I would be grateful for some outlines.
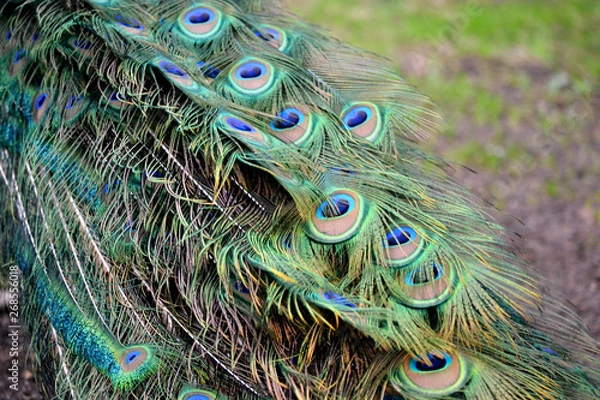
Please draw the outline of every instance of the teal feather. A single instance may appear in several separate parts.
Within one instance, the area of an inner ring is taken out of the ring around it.
[[[0,60],[0,152],[2,247],[7,262],[21,266],[26,322],[32,334],[40,384],[50,398],[305,399],[411,399],[430,398],[597,399],[599,345],[588,336],[575,315],[546,292],[506,240],[504,232],[464,189],[447,177],[445,161],[421,151],[417,142],[434,132],[440,119],[430,101],[399,77],[392,67],[377,57],[342,44],[266,0],[154,1],[55,1],[10,2],[2,7],[0,31],[5,33]]]
[[[142,345],[125,347],[116,342],[111,333],[106,331],[100,324],[92,320],[77,307],[59,287],[56,283],[43,279],[37,271],[31,271],[37,281],[32,291],[35,292],[33,299],[38,306],[43,310],[51,324],[65,340],[72,351],[109,377],[115,387],[122,390],[133,387],[151,376],[157,367],[157,362],[154,349]]]

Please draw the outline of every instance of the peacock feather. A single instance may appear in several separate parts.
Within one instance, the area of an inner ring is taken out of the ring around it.
[[[599,347],[568,308],[547,293],[506,238],[506,234],[469,193],[448,176],[446,162],[420,149],[418,142],[434,132],[440,120],[430,100],[400,78],[394,68],[376,56],[342,44],[268,0],[87,0],[3,2],[0,24],[0,177],[3,262],[20,266],[26,320],[37,362],[37,374],[47,398],[160,399],[198,400],[219,399],[598,399]]]

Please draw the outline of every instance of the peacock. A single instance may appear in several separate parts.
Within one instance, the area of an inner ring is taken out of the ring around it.
[[[35,374],[47,399],[175,399],[180,400],[385,399],[600,399],[600,348],[570,308],[549,294],[485,207],[448,175],[449,163],[422,150],[420,142],[436,131],[441,120],[433,103],[400,77],[388,61],[342,43],[283,9],[275,0],[32,0],[2,2],[0,25],[0,263],[18,267],[23,320],[32,336]]]

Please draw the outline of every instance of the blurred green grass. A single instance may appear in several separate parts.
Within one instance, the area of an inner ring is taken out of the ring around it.
[[[489,133],[482,142],[468,136],[458,143],[449,140],[439,149],[446,158],[482,170],[497,171],[508,157],[518,157],[511,162],[527,161],[528,151],[517,143],[506,144],[504,131],[524,129],[532,123],[542,134],[551,135],[556,132],[581,131],[590,119],[577,117],[591,114],[590,98],[600,87],[600,2],[596,0],[555,1],[549,0],[495,1],[421,0],[290,0],[289,5],[293,12],[313,23],[324,27],[337,37],[356,46],[384,56],[401,68],[404,77],[437,103],[448,123],[441,131],[442,137],[455,138],[458,129],[482,129]],[[552,167],[552,157],[546,157],[544,165]],[[556,194],[554,190],[548,189],[548,195]]]
[[[460,55],[471,55],[488,58],[501,57],[516,50],[521,50],[530,56],[550,65],[560,66],[582,79],[598,78],[600,71],[600,36],[596,33],[600,20],[600,2],[593,0],[572,0],[568,1],[546,0],[494,1],[420,0],[290,0],[289,5],[293,11],[311,22],[328,28],[338,37],[355,45],[393,59],[404,48],[427,46],[435,48],[442,42],[453,44]]]

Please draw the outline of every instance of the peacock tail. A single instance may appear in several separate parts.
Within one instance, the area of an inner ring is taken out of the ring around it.
[[[31,333],[37,378],[48,398],[221,400],[226,399],[600,399],[600,349],[571,310],[548,294],[480,203],[447,175],[448,164],[420,149],[419,142],[435,131],[440,119],[431,101],[399,77],[395,69],[379,58],[341,43],[282,9],[273,0],[64,0],[3,1],[0,26],[0,205],[2,262],[20,266],[25,323]]]

